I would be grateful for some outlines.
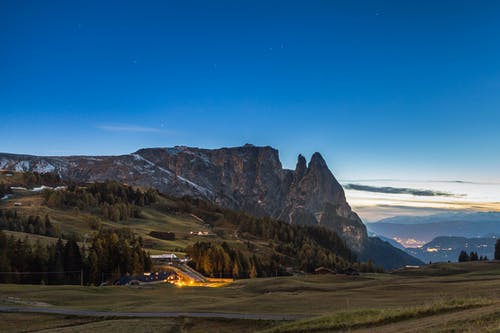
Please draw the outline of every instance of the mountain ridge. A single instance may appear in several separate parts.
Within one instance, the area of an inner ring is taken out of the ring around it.
[[[0,153],[0,169],[20,171],[53,172],[59,174],[61,178],[81,182],[95,182],[113,180],[136,186],[153,187],[166,194],[179,197],[186,196],[207,200],[223,207],[244,211],[256,216],[267,216],[295,224],[324,226],[337,232],[355,252],[362,253],[365,248],[373,248],[365,226],[359,217],[348,204],[342,187],[331,172],[320,153],[314,153],[308,163],[302,154],[298,156],[296,170],[284,169],[281,163],[278,150],[268,146],[259,147],[248,144],[240,147],[209,149],[181,146],[161,148],[144,148],[130,154],[110,156],[41,156]]]
[[[367,236],[366,229],[359,218],[351,209],[347,202],[342,188],[329,169],[321,154],[317,152],[313,154],[307,166],[304,156],[299,155],[296,170],[283,169],[277,150],[269,146],[256,146],[247,144],[240,147],[210,149],[182,146],[140,149],[131,154],[98,156],[41,156],[20,154],[0,153],[0,169],[19,171],[54,172],[66,179],[88,182],[111,179],[136,185],[154,187],[167,194],[181,196],[185,195],[206,199],[225,207],[247,211],[257,216],[268,215],[290,223],[305,224],[323,224],[329,227],[334,227],[341,223],[337,230],[351,246],[360,250],[360,245]]]

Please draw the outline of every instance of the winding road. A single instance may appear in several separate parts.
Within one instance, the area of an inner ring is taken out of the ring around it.
[[[139,318],[163,318],[186,317],[211,318],[239,319],[260,320],[292,320],[305,318],[308,316],[298,315],[270,314],[258,314],[248,313],[250,314],[234,313],[204,312],[125,312],[84,310],[76,309],[57,308],[27,307],[0,306],[0,312],[15,313],[35,313],[61,315],[68,315],[86,317],[94,317]]]

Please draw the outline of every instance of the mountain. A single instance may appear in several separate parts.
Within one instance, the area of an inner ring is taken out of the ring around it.
[[[320,153],[314,153],[308,164],[303,156],[299,155],[295,170],[284,169],[279,159],[278,151],[269,146],[259,147],[247,144],[241,147],[214,149],[204,149],[181,146],[170,148],[153,148],[143,149],[131,154],[116,156],[83,156],[49,157],[10,154],[4,153],[0,154],[0,169],[20,171],[53,172],[59,174],[61,178],[82,182],[92,182],[113,180],[132,185],[155,188],[165,194],[178,197],[187,196],[207,200],[223,207],[247,212],[253,215],[262,217],[267,216],[293,224],[308,225],[320,225],[336,231],[354,251],[362,255],[369,246],[372,251],[374,241],[369,239],[365,226],[356,213],[352,211],[346,200],[343,188],[334,177]],[[384,246],[382,252],[389,255],[393,248]],[[399,264],[406,264],[403,259]]]
[[[403,216],[386,219],[373,223],[368,223],[367,226],[370,231],[378,235],[397,240],[408,247],[421,246],[439,236],[450,236],[474,238],[500,234],[500,213],[494,212],[481,212],[479,213],[448,213],[417,217]]]
[[[63,178],[81,182],[91,182],[109,180],[115,180],[130,184],[156,188],[167,195],[196,197],[205,199],[227,208],[242,210],[257,216],[270,216],[290,223],[303,224],[320,224],[334,229],[346,238],[352,247],[357,247],[366,237],[366,230],[360,219],[351,209],[346,201],[343,189],[331,173],[320,153],[314,153],[308,166],[304,157],[300,155],[295,171],[283,169],[276,149],[269,147],[256,147],[252,145],[246,145],[242,147],[216,149],[212,150],[187,147],[160,148],[142,149],[132,154],[117,156],[97,156],[43,157],[24,155],[0,154],[0,169],[20,171],[55,172]]]
[[[381,235],[377,235],[377,234],[370,231],[368,233],[370,237],[378,238],[383,241],[386,242],[387,242],[392,246],[396,248],[406,252],[406,248],[401,244],[394,240]]]
[[[359,255],[359,259],[363,262],[370,260],[376,263],[383,263],[384,268],[389,269],[395,269],[401,267],[403,262],[406,265],[420,266],[424,263],[420,259],[415,257],[403,250],[394,247],[388,242],[376,237],[369,237],[365,244],[364,249]]]
[[[430,242],[419,248],[407,248],[407,252],[425,262],[445,262],[449,261],[456,262],[461,251],[472,252],[477,252],[479,256],[486,256],[490,259],[494,257],[494,250],[497,237],[468,238],[464,237],[445,236],[441,236],[435,238]]]
[[[376,223],[408,224],[419,224],[434,223],[456,221],[477,223],[475,222],[500,222],[500,212],[446,212],[442,213],[422,216],[397,216],[383,219],[373,223]]]

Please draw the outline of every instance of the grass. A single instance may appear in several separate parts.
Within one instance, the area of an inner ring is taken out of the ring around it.
[[[348,330],[359,331],[375,328],[383,332],[405,332],[410,328],[420,332],[461,332],[459,322],[472,333],[474,326],[482,327],[481,331],[498,331],[500,318],[500,263],[462,263],[458,264],[438,264],[425,267],[418,271],[389,274],[363,274],[359,276],[328,275],[320,276],[301,276],[239,280],[223,288],[179,287],[167,285],[159,285],[143,287],[120,287],[116,286],[98,287],[22,285],[0,285],[0,305],[22,306],[39,303],[45,306],[105,311],[156,312],[166,311],[248,313],[265,314],[290,314],[310,316],[315,318],[289,323],[264,322],[220,320],[190,319],[191,325],[173,318],[163,322],[155,319],[109,319],[113,321],[81,323],[58,329],[61,332],[116,331],[113,327],[119,327],[121,332],[140,331],[148,326],[152,331],[179,332],[201,332],[204,326],[214,328],[206,331],[232,332],[251,332],[256,331],[281,332],[294,332]],[[41,319],[19,321],[20,327],[46,325],[56,327],[61,318],[55,318],[52,324]],[[8,320],[0,323],[0,328],[7,327]],[[15,314],[1,314],[2,319]],[[135,323],[144,322],[144,326]]]
[[[15,332],[30,332],[37,331],[59,333],[94,332],[104,332],[137,333],[156,332],[174,333],[187,332],[193,333],[212,332],[226,333],[239,332],[243,333],[252,332],[268,328],[275,323],[264,321],[240,320],[179,318],[151,319],[144,318],[138,319],[109,319],[81,318],[69,316],[26,314],[16,314],[8,313],[1,315],[0,333]]]
[[[1,315],[0,332],[26,332],[63,327],[78,325],[96,321],[92,318],[84,318],[70,317],[58,315],[25,314],[5,313]]]
[[[350,330],[365,327],[374,327],[396,322],[425,317],[453,311],[462,310],[489,305],[493,303],[491,300],[479,299],[463,299],[461,300],[452,300],[432,303],[414,307],[391,309],[361,309],[345,312],[341,312],[330,315],[288,323],[270,329],[263,332],[268,333],[293,333],[321,332],[339,330]]]
[[[436,327],[435,332],[446,333],[453,333],[458,332],[467,333],[484,332],[482,333],[495,332],[500,332],[500,310],[494,311],[481,315],[471,318],[463,320],[455,320],[452,322],[445,323]]]
[[[49,286],[31,285],[0,285],[0,302],[5,302],[7,297],[15,297],[22,300],[44,302],[54,306],[111,311],[175,311],[259,313],[293,314],[315,316],[359,309],[386,309],[416,306],[449,299],[480,298],[498,300],[500,293],[500,263],[492,264],[482,263],[477,265],[462,264],[467,273],[445,276],[402,276],[394,274],[365,274],[355,277],[338,275],[334,276],[303,276],[238,280],[227,286],[220,288],[210,288],[194,287],[181,288],[168,285],[159,285],[143,287],[112,287]],[[482,273],[476,274],[475,269]]]

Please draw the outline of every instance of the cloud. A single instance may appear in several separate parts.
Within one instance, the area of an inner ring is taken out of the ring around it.
[[[122,124],[118,125],[101,125],[95,126],[99,129],[110,132],[127,132],[148,133],[170,133],[172,132],[168,131],[162,129],[151,127],[140,126],[127,124]]]
[[[451,193],[439,191],[420,189],[407,188],[387,187],[370,186],[368,185],[354,184],[350,183],[343,186],[346,189],[356,190],[360,191],[381,193],[392,194],[409,194],[415,196],[433,196],[454,197],[455,195]]]

